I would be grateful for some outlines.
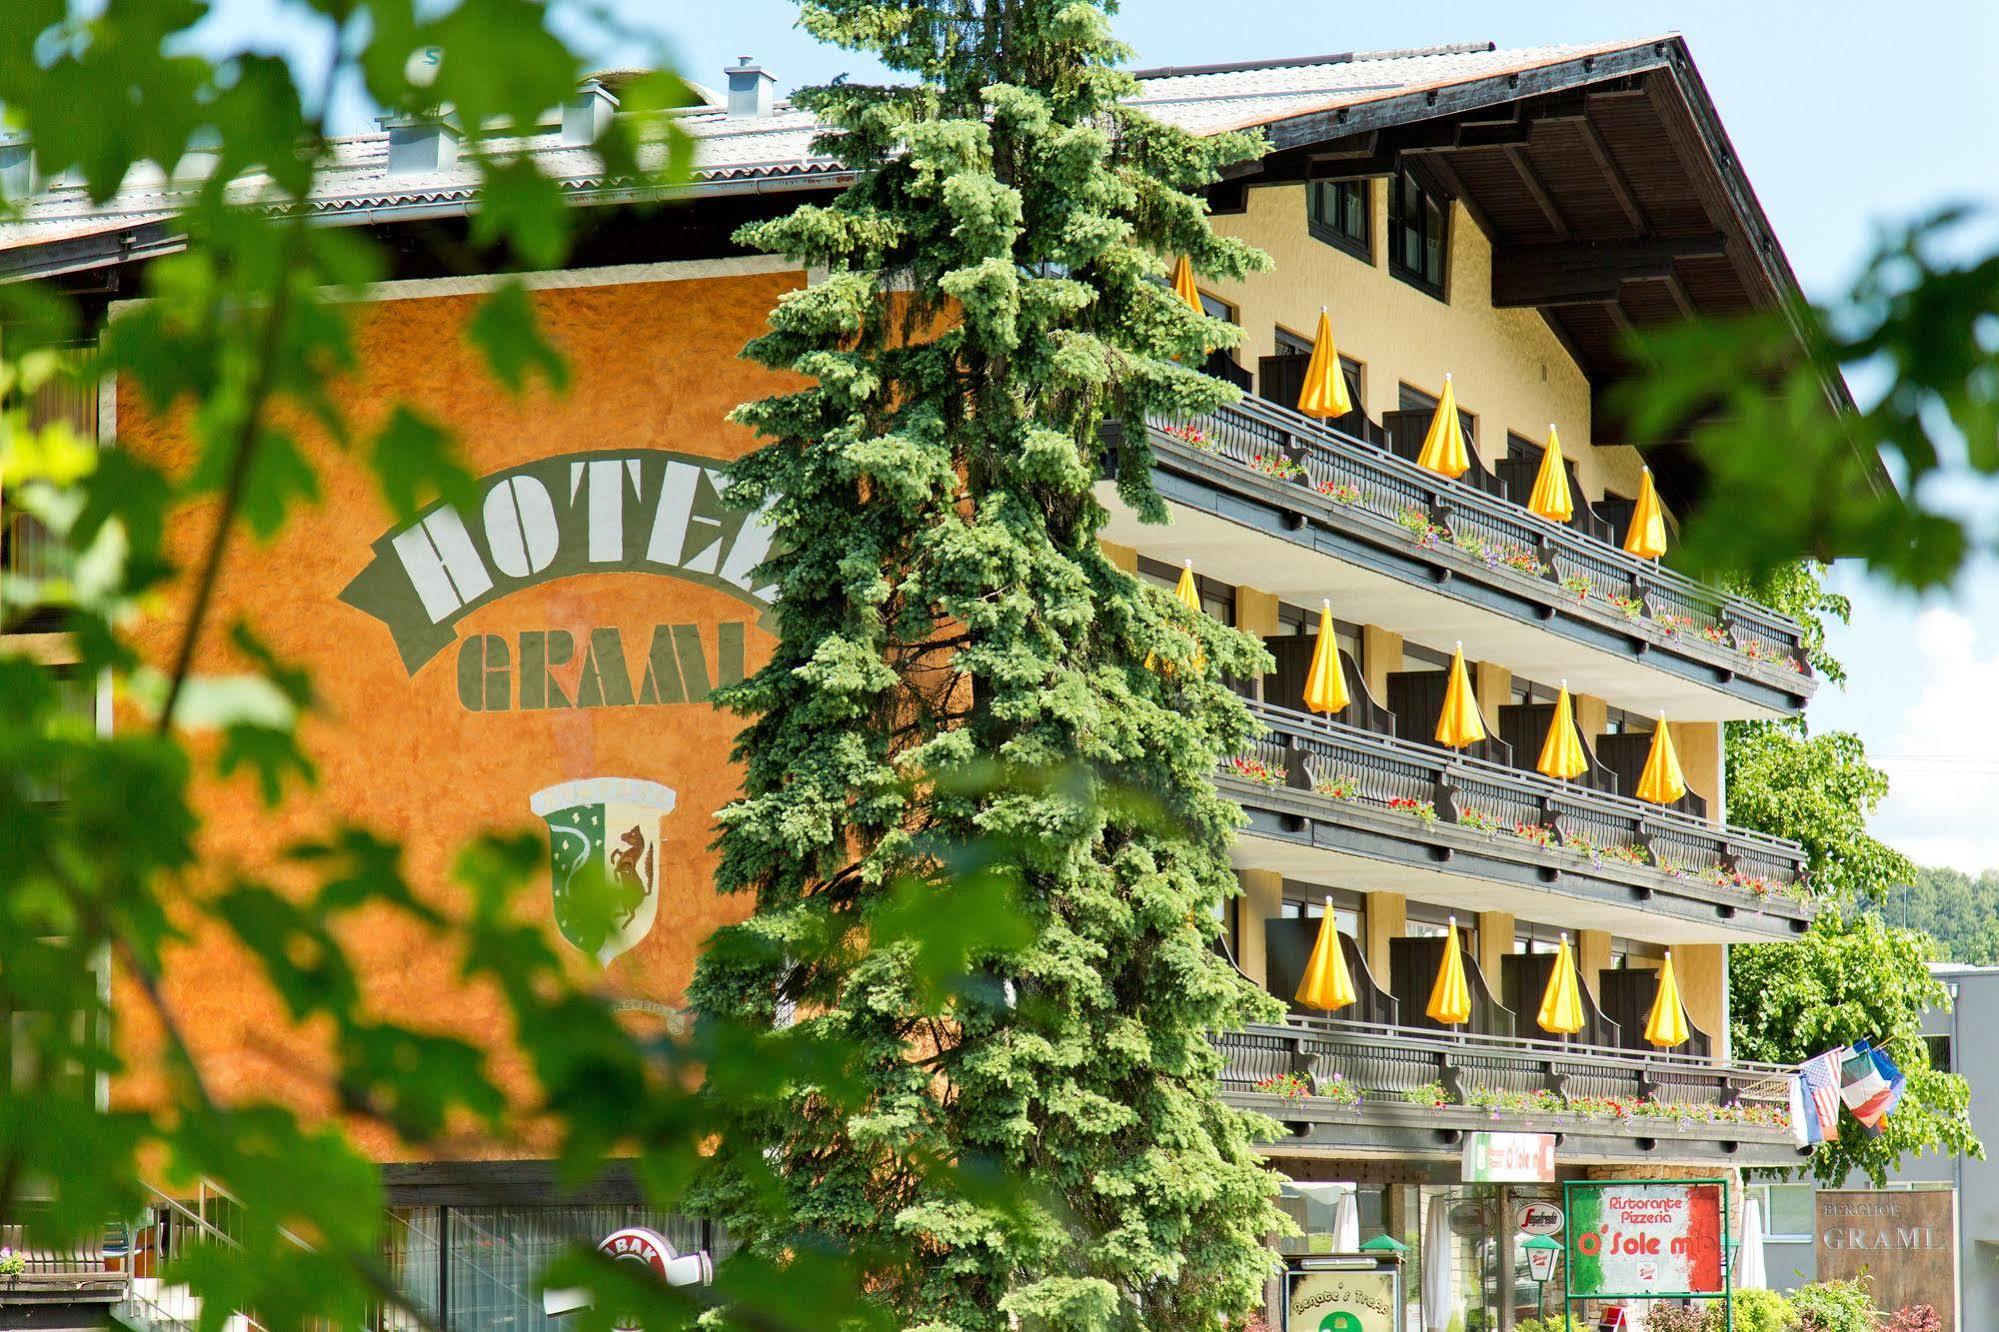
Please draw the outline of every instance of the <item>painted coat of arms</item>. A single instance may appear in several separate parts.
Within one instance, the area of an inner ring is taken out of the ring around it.
[[[572,944],[606,964],[641,941],[651,929],[657,916],[663,820],[675,808],[676,792],[657,783],[631,778],[598,777],[561,783],[535,793],[530,808],[546,822],[549,832],[554,913],[558,926]]]

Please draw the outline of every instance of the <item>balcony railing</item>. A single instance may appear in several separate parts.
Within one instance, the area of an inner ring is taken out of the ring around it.
[[[1257,1026],[1216,1038],[1225,1059],[1222,1088],[1236,1097],[1275,1092],[1288,1082],[1301,1106],[1350,1108],[1361,1119],[1378,1121],[1416,1118],[1445,1128],[1495,1117],[1529,1121],[1536,1128],[1586,1125],[1643,1136],[1701,1135],[1777,1139],[1789,1135],[1789,1087],[1796,1070],[1775,1064],[1739,1063],[1668,1052],[1644,1053],[1551,1040],[1462,1035],[1328,1019],[1294,1017],[1283,1025]]]
[[[1164,457],[1209,455],[1278,482],[1294,484],[1394,539],[1455,553],[1501,577],[1545,583],[1550,603],[1590,607],[1643,639],[1676,645],[1730,670],[1770,676],[1801,697],[1815,688],[1799,624],[1769,609],[1629,555],[1618,547],[1570,527],[1539,520],[1520,504],[1430,472],[1388,451],[1276,404],[1249,396],[1193,422],[1151,421],[1151,440]]]
[[[1799,929],[1810,914],[1802,848],[1794,842],[1713,823],[1628,797],[1609,795],[1525,771],[1252,701],[1249,706],[1265,728],[1242,761],[1225,762],[1222,772],[1249,785],[1311,793],[1332,811],[1348,804],[1403,814],[1415,825],[1433,821],[1487,837],[1551,870],[1608,869],[1644,875],[1662,892],[1795,917]]]

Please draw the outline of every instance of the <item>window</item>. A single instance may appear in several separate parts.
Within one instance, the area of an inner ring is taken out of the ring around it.
[[[1389,183],[1388,228],[1388,265],[1390,273],[1441,299],[1445,298],[1448,261],[1448,202],[1425,186],[1405,166]]]
[[[1438,405],[1438,397],[1403,381],[1398,386],[1398,409],[1403,412],[1417,412],[1433,417]],[[1461,406],[1459,410],[1460,425],[1468,444],[1475,446],[1477,442],[1477,415]]]
[[[1953,1072],[1951,1037],[1947,1035],[1926,1035],[1922,1038],[1926,1047],[1930,1066],[1938,1072]]]
[[[1235,586],[1196,573],[1196,582],[1203,611],[1224,625],[1233,626],[1235,622]],[[1137,571],[1140,578],[1170,591],[1176,589],[1181,573],[1180,568],[1146,557],[1140,557]]]
[[[1371,265],[1373,261],[1369,181],[1364,180],[1310,182],[1306,187],[1308,230],[1313,237],[1350,253]]]
[[[1279,326],[1275,331],[1274,356],[1261,359],[1260,367],[1262,378],[1258,396],[1294,409],[1303,390],[1304,377],[1312,351],[1312,342]],[[1352,401],[1357,411],[1361,409],[1365,371],[1364,364],[1342,353],[1339,363]]]
[[[1326,896],[1332,896],[1335,928],[1339,932],[1359,941],[1362,933],[1363,914],[1353,894],[1339,892],[1327,893],[1322,892],[1301,900],[1289,897],[1282,903],[1281,918],[1318,920],[1324,918]],[[1288,885],[1288,891],[1293,893],[1314,891],[1300,885]]]
[[[1749,1196],[1761,1199],[1766,1241],[1804,1243],[1812,1242],[1815,1236],[1815,1187],[1809,1183],[1773,1183],[1750,1184],[1747,1191]]]

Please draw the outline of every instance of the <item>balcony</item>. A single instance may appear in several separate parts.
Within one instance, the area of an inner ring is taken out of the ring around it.
[[[1698,1055],[1641,1052],[1559,1041],[1441,1033],[1391,1025],[1296,1017],[1283,1025],[1257,1026],[1216,1038],[1226,1061],[1221,1083],[1227,1100],[1281,1121],[1291,1136],[1265,1148],[1270,1154],[1456,1156],[1466,1132],[1497,1130],[1554,1134],[1559,1164],[1643,1162],[1796,1167],[1802,1154],[1791,1137],[1788,1115],[1789,1082],[1795,1071],[1781,1066],[1726,1062]]]
[[[1150,424],[1155,483],[1172,511],[1170,528],[1143,525],[1106,482],[1098,490],[1111,513],[1105,538],[1177,559],[1192,558],[1203,573],[1312,606],[1330,596],[1338,615],[1441,648],[1461,639],[1473,656],[1505,664],[1516,674],[1552,684],[1558,680],[1633,712],[1696,720],[1768,719],[1796,715],[1816,690],[1798,625],[1781,615],[1626,554],[1599,534],[1601,521],[1565,527],[1540,520],[1500,493],[1506,485],[1485,473],[1476,485],[1442,478],[1389,451],[1270,402],[1249,397],[1192,425]]]
[[[1234,850],[1236,864],[1318,884],[1397,892],[1463,911],[1496,911],[1670,943],[1756,942],[1803,933],[1815,912],[1804,881],[1803,850],[1795,843],[1718,825],[1687,813],[1358,727],[1252,702],[1265,729],[1248,754],[1223,766],[1220,785],[1249,818]],[[1363,697],[1358,713],[1379,715]]]

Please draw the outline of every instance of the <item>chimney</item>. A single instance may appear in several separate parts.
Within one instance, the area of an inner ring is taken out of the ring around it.
[[[0,134],[0,203],[15,204],[25,202],[35,191],[37,184],[35,156],[32,145],[26,137]]]
[[[737,65],[726,70],[728,89],[727,111],[730,118],[759,118],[770,115],[773,105],[774,76],[752,63],[750,55],[740,56]]]
[[[461,135],[456,127],[437,117],[407,116],[382,117],[378,122],[388,134],[388,172],[395,175],[412,174],[448,169],[456,164]]]
[[[598,79],[585,80],[574,97],[563,105],[560,144],[565,147],[583,147],[596,143],[609,126],[619,101]]]

